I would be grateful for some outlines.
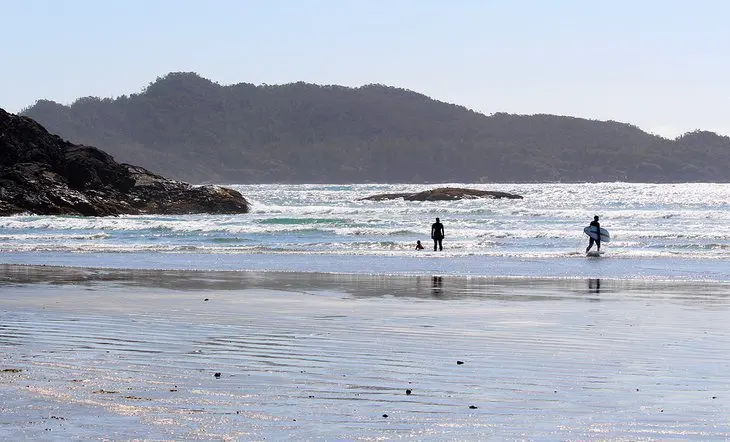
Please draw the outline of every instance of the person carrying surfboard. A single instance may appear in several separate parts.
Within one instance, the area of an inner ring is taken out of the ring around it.
[[[594,215],[594,220],[590,222],[589,226],[595,226],[597,234],[595,239],[589,235],[589,244],[586,250],[586,255],[592,247],[595,242],[597,246],[597,251],[600,252],[601,242],[601,229],[599,221],[599,217]]]

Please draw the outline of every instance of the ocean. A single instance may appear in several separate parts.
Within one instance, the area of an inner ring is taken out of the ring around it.
[[[283,271],[383,275],[444,275],[531,278],[605,278],[639,280],[730,280],[730,184],[704,183],[668,184],[597,183],[593,184],[474,184],[455,183],[440,185],[389,184],[227,185],[241,192],[252,204],[251,213],[238,215],[132,216],[93,218],[66,216],[16,216],[0,218],[0,263],[132,269],[255,271]],[[448,185],[521,194],[525,199],[473,199],[447,202],[361,201],[363,197],[381,193],[420,191]],[[603,243],[601,258],[587,258],[584,252],[589,238],[581,230],[598,214],[602,225],[611,232],[611,243]],[[436,216],[444,223],[446,235],[443,252],[433,252],[429,233]],[[414,251],[416,240],[421,240],[426,250]]]
[[[425,190],[438,186],[385,184],[337,185],[232,185],[253,203],[250,214],[87,218],[64,216],[11,216],[0,220],[0,439],[11,440],[724,440],[730,439],[730,265],[730,184],[452,184],[458,186],[523,194],[524,200],[468,200],[444,202],[361,201],[372,194]],[[611,235],[601,257],[586,257],[584,228],[596,214]],[[428,234],[436,216],[444,222],[444,251],[434,252]],[[421,240],[427,249],[416,252],[415,241]]]

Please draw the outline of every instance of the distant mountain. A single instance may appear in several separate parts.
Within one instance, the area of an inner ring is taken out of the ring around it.
[[[138,164],[153,171],[187,181],[239,183],[274,182],[541,182],[627,181],[636,182],[730,181],[730,138],[703,131],[690,133],[671,141],[624,123],[548,115],[479,114],[460,106],[440,102],[411,91],[377,84],[354,88],[297,83],[278,86],[242,84],[222,86],[191,73],[171,73],[149,85],[143,92],[114,99],[82,98],[68,107],[44,99],[22,112],[72,142],[97,146],[112,154],[119,161]]]

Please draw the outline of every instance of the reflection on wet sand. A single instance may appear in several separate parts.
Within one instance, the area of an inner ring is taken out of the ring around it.
[[[568,297],[581,297],[585,293],[586,281],[582,279],[515,278],[450,276],[445,286],[442,276],[430,276],[427,285],[422,283],[422,276],[404,276],[318,273],[163,270],[137,270],[14,265],[0,265],[0,286],[39,284],[64,285],[79,285],[90,289],[113,286],[163,289],[184,291],[237,290],[260,289],[310,293],[323,292],[362,297],[380,297],[385,296],[423,298],[437,298],[441,300],[474,298],[495,299],[513,299],[522,301],[560,299]],[[588,291],[593,294],[655,298],[660,297],[672,297],[703,302],[713,302],[727,299],[730,294],[730,283],[691,281],[671,281],[587,279]]]
[[[597,294],[600,293],[601,281],[600,279],[588,279],[588,285],[589,293],[593,293]]]
[[[438,297],[442,296],[443,292],[442,287],[443,283],[442,278],[441,276],[433,276],[432,279],[432,287],[433,295]]]

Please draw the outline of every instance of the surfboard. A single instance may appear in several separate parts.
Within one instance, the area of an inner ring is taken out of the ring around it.
[[[595,240],[599,239],[598,237],[595,226],[588,226],[584,228],[584,233],[589,236]],[[600,242],[610,242],[610,234],[606,229],[602,228],[600,230]]]

